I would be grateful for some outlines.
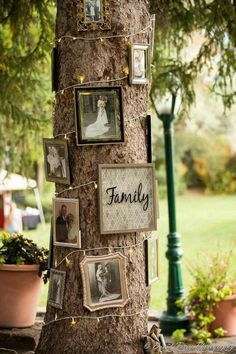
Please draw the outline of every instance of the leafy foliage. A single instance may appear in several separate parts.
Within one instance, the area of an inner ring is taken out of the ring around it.
[[[213,308],[216,303],[227,298],[229,296],[235,293],[236,287],[235,278],[229,276],[229,264],[231,256],[231,253],[227,255],[218,254],[208,258],[207,263],[200,266],[196,266],[191,269],[191,274],[194,280],[192,285],[185,299],[177,300],[177,304],[181,310],[188,312],[193,326],[192,330],[193,338],[199,343],[210,343],[212,335],[209,330],[209,325],[214,321]],[[214,331],[215,336],[222,336],[226,332],[221,327]]]
[[[50,49],[53,36],[54,18],[52,7],[52,1],[48,0],[11,0],[7,1],[1,0],[0,3],[0,88],[1,92],[0,101],[0,134],[2,138],[0,142],[0,161],[5,162],[8,169],[21,170],[26,173],[29,172],[30,161],[36,160],[39,143],[43,130],[48,129],[50,105],[49,56]]]
[[[14,264],[18,265],[25,264],[39,264],[39,276],[41,276],[43,271],[47,270],[48,254],[48,250],[38,247],[32,240],[25,238],[21,235],[13,234],[12,236],[5,232],[4,232],[0,240],[2,242],[2,246],[0,248],[0,264]],[[44,280],[48,279],[45,275]]]
[[[235,57],[236,35],[236,2],[228,0],[170,0],[166,1],[162,0],[158,1],[154,0],[149,2],[151,3],[151,11],[156,13],[156,37],[153,63],[154,67],[153,72],[153,83],[151,93],[152,98],[155,102],[155,96],[169,88],[169,73],[174,74],[180,81],[183,94],[183,109],[187,109],[194,101],[195,96],[194,87],[194,83],[197,77],[204,69],[210,81],[210,87],[217,95],[221,95],[225,108],[230,107],[235,99],[235,74],[236,64]],[[189,45],[196,34],[200,37],[200,45],[194,56],[190,57],[188,50],[184,51]]]

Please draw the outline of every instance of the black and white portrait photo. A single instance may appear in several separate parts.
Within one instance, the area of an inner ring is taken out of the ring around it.
[[[81,246],[79,223],[79,199],[57,198],[53,198],[53,227],[54,245],[59,246],[80,248]]]
[[[77,0],[77,27],[78,31],[86,31],[103,30],[107,30],[111,29],[111,19],[110,0]]]
[[[63,302],[65,286],[66,272],[64,271],[60,271],[55,269],[51,269],[50,272],[50,279],[49,288],[48,303],[53,307],[62,309],[63,307]]]
[[[84,288],[85,286],[85,294],[87,294],[84,299],[84,306],[88,308],[92,311],[102,308],[110,307],[123,306],[127,300],[127,294],[125,274],[125,257],[119,253],[102,256],[88,256],[81,262],[81,266]]]
[[[78,132],[77,137],[77,141],[78,145],[83,144],[103,144],[108,143],[123,142],[124,138],[122,101],[121,92],[121,87],[105,87],[101,88],[75,88],[76,106],[76,124]]]
[[[146,84],[149,82],[150,70],[150,49],[149,45],[139,44],[132,44],[130,48],[130,83],[133,84]]]
[[[101,19],[101,0],[85,0],[86,8],[86,21],[92,22],[93,21],[100,21]]]
[[[70,182],[69,164],[68,159],[68,150],[67,141],[65,140],[47,139],[43,139],[44,153],[45,168],[45,172],[46,180],[60,183],[69,184]]]

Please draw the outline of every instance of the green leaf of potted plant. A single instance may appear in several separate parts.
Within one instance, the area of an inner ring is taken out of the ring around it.
[[[227,336],[236,335],[236,275],[230,275],[229,266],[231,255],[231,253],[226,255],[218,254],[207,258],[207,264],[203,264],[200,266],[195,266],[190,269],[191,274],[193,278],[193,283],[189,290],[185,299],[180,299],[177,303],[181,310],[188,312],[192,323],[192,329],[193,339],[199,343],[211,343],[211,337]]]
[[[43,272],[47,270],[47,266],[48,250],[38,247],[33,241],[23,237],[22,235],[13,234],[12,236],[4,232],[0,239],[0,282],[1,286],[0,307],[0,326],[5,328],[14,327],[22,328],[23,327],[28,327],[34,324],[38,304],[40,296],[40,292],[43,278]],[[46,275],[44,275],[44,279],[46,283]]]

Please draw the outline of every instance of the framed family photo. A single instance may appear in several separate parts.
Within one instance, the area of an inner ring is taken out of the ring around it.
[[[148,84],[150,81],[150,45],[146,44],[131,44],[130,49],[130,62],[129,66],[130,66],[129,72],[130,72],[129,76],[130,84]]]
[[[121,87],[111,86],[107,87],[91,87],[75,88],[75,112],[77,145],[92,144],[112,144],[124,142],[124,124],[123,117],[122,94]]]
[[[149,231],[156,230],[158,213],[155,173],[154,165],[150,163],[144,164],[109,164],[99,165],[99,204],[100,230],[101,234],[109,234],[126,233],[140,231]]]
[[[150,238],[145,241],[145,245],[146,263],[146,285],[149,286],[153,283],[159,279],[159,239],[156,235],[152,234]]]
[[[70,174],[68,154],[68,147],[67,140],[49,139],[44,138],[43,141],[44,154],[45,176],[47,181],[49,181],[64,184],[70,184]]]
[[[77,0],[78,22],[77,21],[78,27],[78,31],[99,30],[107,30],[111,29],[111,15],[109,3],[109,0]]]
[[[56,308],[62,309],[63,307],[63,303],[65,287],[66,273],[65,271],[60,271],[55,269],[51,269],[50,272],[49,292],[48,299],[48,303],[52,306]]]
[[[80,264],[81,269],[84,293],[84,306],[91,311],[95,311],[103,308],[118,307],[124,307],[128,300],[128,295],[126,281],[126,257],[120,253],[111,254],[102,256],[86,256]]]
[[[58,246],[67,247],[81,248],[81,236],[79,224],[79,199],[57,198],[53,198],[53,233],[54,245]]]

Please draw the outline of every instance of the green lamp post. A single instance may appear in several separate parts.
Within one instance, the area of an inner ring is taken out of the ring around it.
[[[181,328],[188,329],[189,323],[187,316],[182,316],[178,315],[179,309],[176,305],[176,300],[180,299],[184,297],[184,291],[181,268],[181,258],[183,254],[181,247],[181,237],[179,233],[177,233],[176,218],[175,193],[174,166],[173,130],[172,125],[176,111],[179,109],[180,103],[179,87],[175,81],[172,85],[170,92],[159,100],[156,106],[158,114],[158,118],[162,121],[164,129],[165,151],[166,168],[167,190],[168,203],[169,225],[169,230],[166,256],[168,260],[169,269],[168,270],[168,285],[167,308],[163,313],[160,319],[160,326],[163,332],[163,333],[170,334],[175,330]]]

